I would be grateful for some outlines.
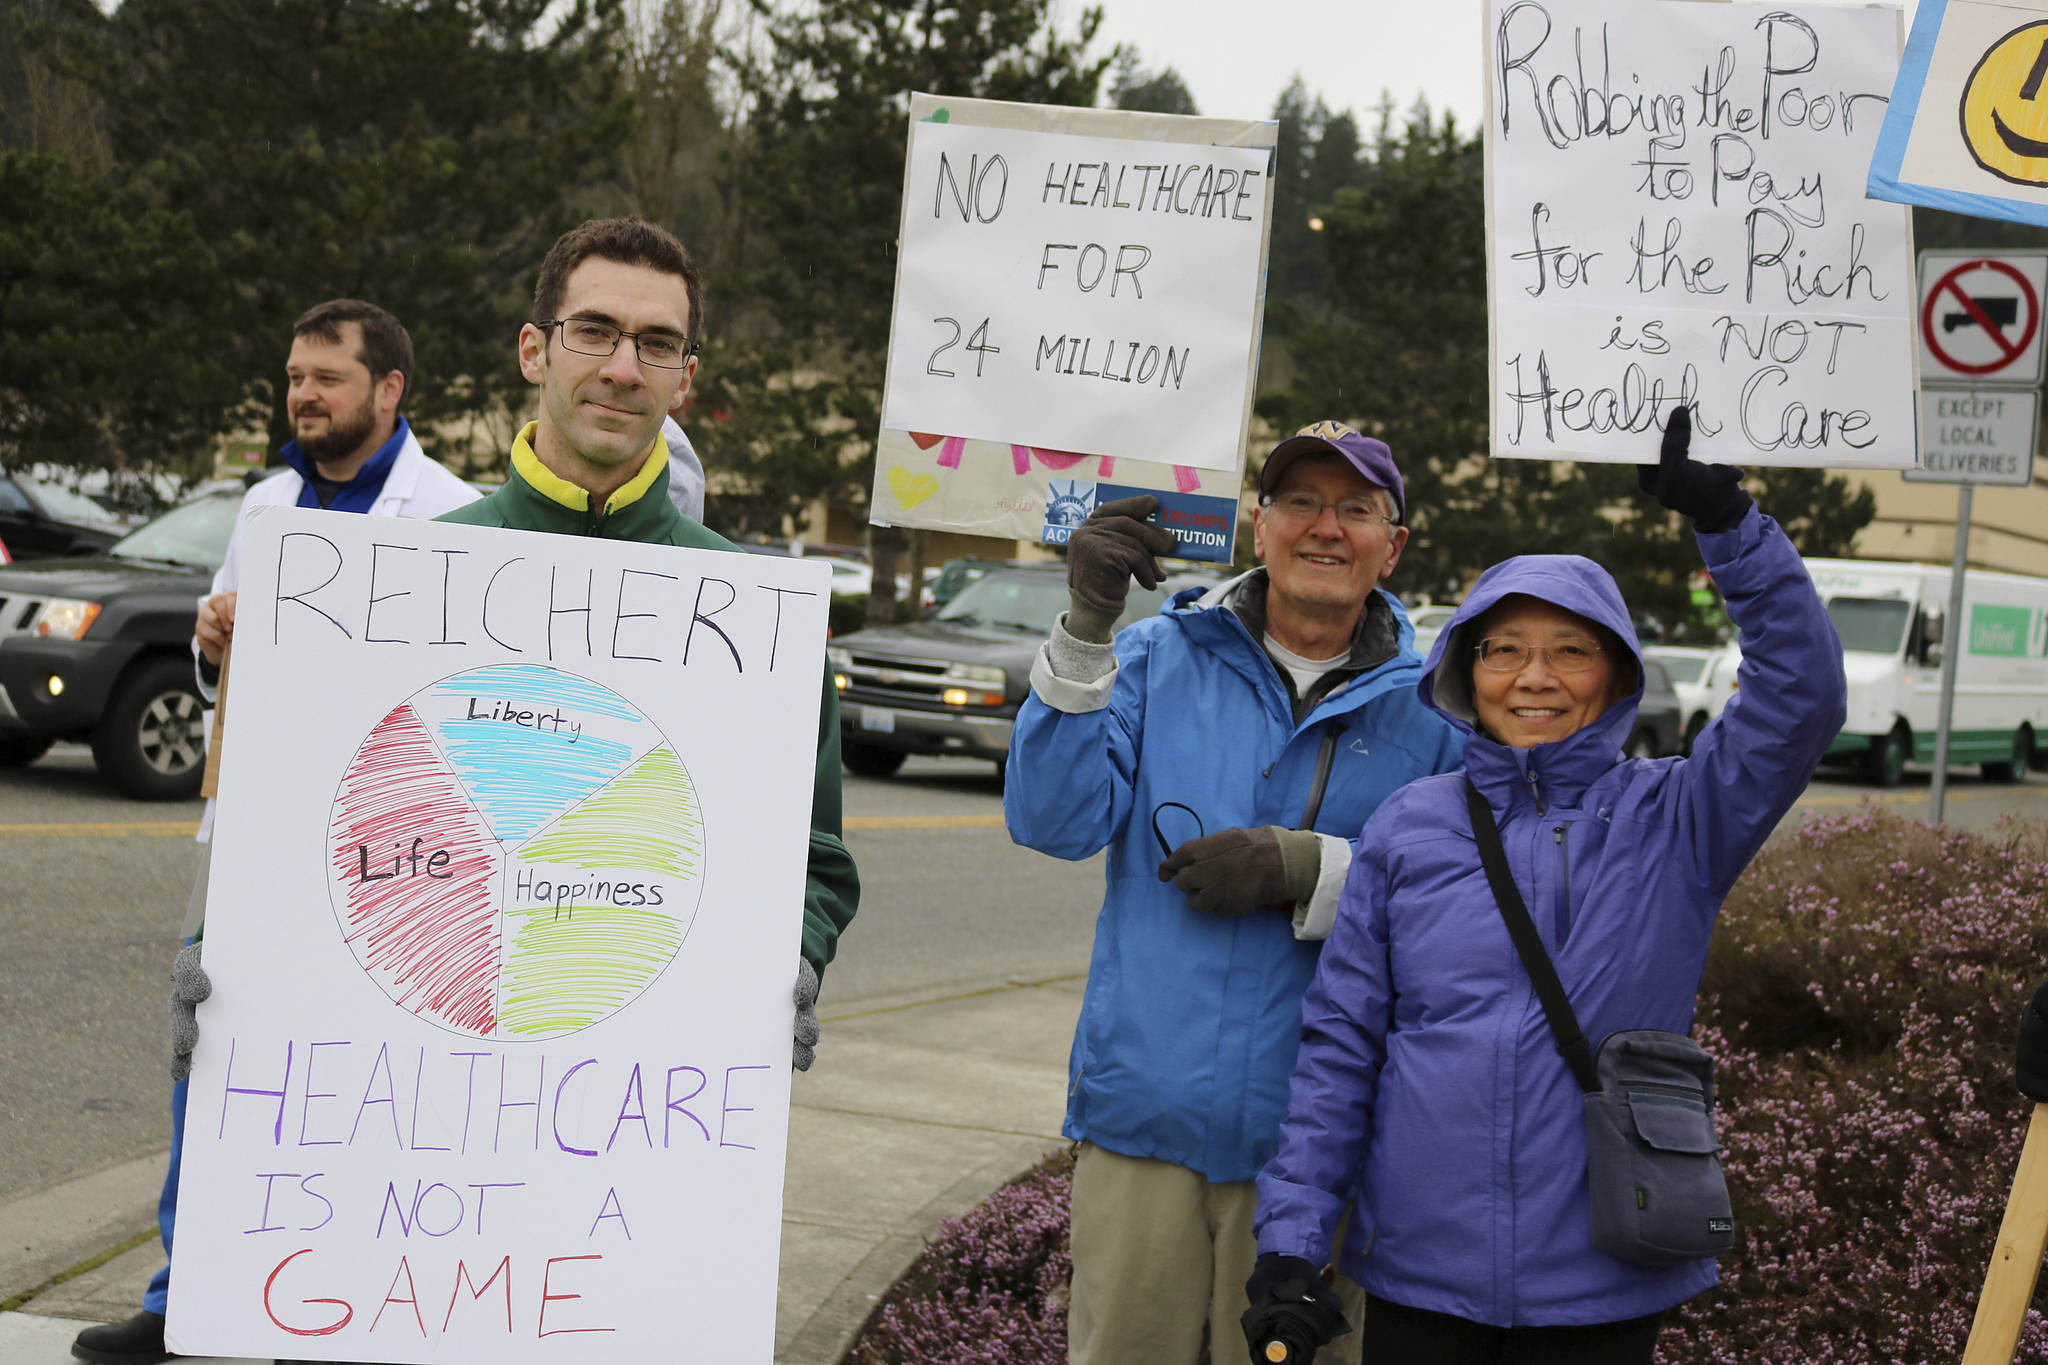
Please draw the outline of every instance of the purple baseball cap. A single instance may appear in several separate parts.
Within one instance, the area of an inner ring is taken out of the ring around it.
[[[1364,435],[1342,423],[1326,419],[1310,425],[1278,443],[1269,454],[1261,470],[1259,489],[1261,498],[1269,497],[1287,468],[1302,455],[1331,452],[1343,456],[1366,480],[1388,491],[1395,505],[1397,522],[1405,521],[1405,485],[1388,446],[1382,441]]]

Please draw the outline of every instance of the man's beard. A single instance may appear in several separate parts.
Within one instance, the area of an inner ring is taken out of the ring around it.
[[[375,425],[375,415],[371,405],[365,404],[351,413],[330,413],[328,430],[322,435],[298,438],[299,449],[315,464],[335,462],[351,457],[372,433]]]

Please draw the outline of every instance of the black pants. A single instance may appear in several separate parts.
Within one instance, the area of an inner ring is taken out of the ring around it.
[[[1623,1321],[1579,1327],[1525,1327],[1502,1329],[1450,1315],[1407,1307],[1368,1294],[1362,1338],[1362,1359],[1365,1365],[1650,1365],[1663,1313]]]

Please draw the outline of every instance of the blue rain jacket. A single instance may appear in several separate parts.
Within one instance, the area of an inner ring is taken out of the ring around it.
[[[1303,1013],[1303,1037],[1278,1154],[1258,1177],[1258,1246],[1325,1264],[1337,1212],[1354,1193],[1360,1205],[1338,1263],[1369,1291],[1397,1303],[1503,1327],[1607,1323],[1663,1310],[1716,1283],[1713,1259],[1653,1270],[1612,1259],[1592,1246],[1581,1100],[1484,876],[1459,776],[1422,780],[1385,802],[1367,826]],[[1525,750],[1509,749],[1472,729],[1469,623],[1508,593],[1530,594],[1598,622],[1637,650],[1630,618],[1612,578],[1577,556],[1523,556],[1488,570],[1434,646],[1420,695],[1467,731],[1467,769],[1497,818],[1513,874],[1589,1040],[1635,1027],[1689,1032],[1713,922],[1727,891],[1805,787],[1846,712],[1841,644],[1796,551],[1773,520],[1753,509],[1736,529],[1697,538],[1741,635],[1740,690],[1686,759],[1625,759],[1642,685],[1576,734]]]
[[[1332,690],[1296,725],[1288,689],[1262,647],[1218,590],[1187,589],[1115,636],[1118,669],[1107,708],[1071,715],[1027,697],[1013,733],[1005,790],[1005,819],[1015,841],[1060,858],[1081,860],[1108,846],[1106,885],[1070,1067],[1065,1134],[1125,1155],[1169,1161],[1201,1172],[1212,1182],[1249,1181],[1274,1150],[1300,1034],[1301,1005],[1321,944],[1296,940],[1290,916],[1276,910],[1227,918],[1197,913],[1180,890],[1156,877],[1163,856],[1154,820],[1169,846],[1235,826],[1301,827],[1320,759],[1331,765],[1314,829],[1350,840],[1380,802],[1411,780],[1459,767],[1462,735],[1419,703],[1412,625],[1392,595],[1377,593],[1399,629],[1393,655]],[[1186,812],[1160,806],[1178,801],[1199,814],[1200,830]]]

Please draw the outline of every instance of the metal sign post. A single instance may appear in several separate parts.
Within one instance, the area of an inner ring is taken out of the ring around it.
[[[1963,621],[1964,590],[1973,496],[1973,484],[1961,483],[1958,490],[1958,506],[1951,585],[1943,632],[1944,642],[1941,675],[1941,687],[1931,795],[1931,819],[1937,825],[1944,822],[1945,793],[1956,676],[1960,655],[1967,642],[1967,624]]]
[[[2048,370],[2048,346],[2044,346],[2043,314],[2048,311],[2048,253],[1922,251],[1919,256],[1921,295],[1920,466],[1904,475],[1908,480],[1959,485],[1951,584],[1943,628],[1940,696],[1931,788],[1931,820],[1943,824],[1954,699],[1960,658],[1970,644],[1970,624],[1964,619],[1965,587],[1974,484],[2030,484],[2037,430],[2038,394],[2033,391]]]

